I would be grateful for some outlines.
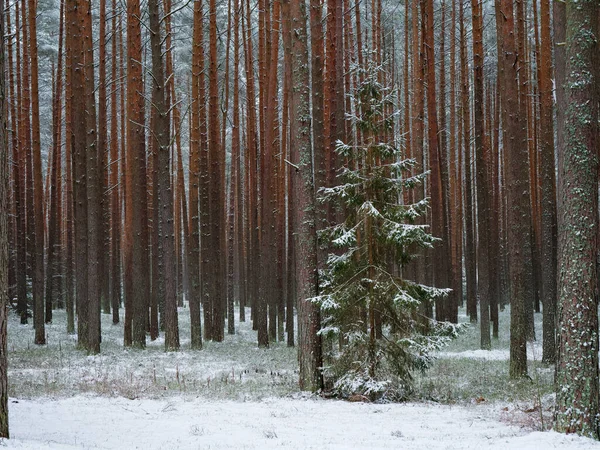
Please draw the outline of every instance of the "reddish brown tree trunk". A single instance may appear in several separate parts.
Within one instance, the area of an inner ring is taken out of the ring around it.
[[[553,363],[556,357],[555,338],[556,303],[557,289],[556,281],[557,271],[557,217],[554,139],[552,65],[552,44],[550,18],[550,0],[541,0],[540,6],[541,20],[540,71],[539,83],[540,103],[540,141],[541,215],[541,249],[542,283],[543,329],[543,351],[542,360],[546,363]]]
[[[44,218],[42,172],[40,137],[39,97],[38,76],[37,30],[36,21],[37,12],[35,0],[29,0],[29,35],[31,74],[31,149],[33,156],[33,179],[32,179],[34,198],[32,215],[35,225],[35,261],[33,275],[34,329],[35,327],[35,343],[41,345],[46,343],[44,320]]]
[[[147,212],[145,212],[147,191],[145,180],[146,176],[145,161],[144,116],[144,99],[142,95],[142,50],[140,18],[140,5],[138,0],[127,0],[127,52],[128,60],[127,83],[127,115],[128,119],[127,136],[126,227],[130,242],[128,248],[129,254],[125,277],[125,281],[128,286],[126,294],[129,304],[132,309],[132,345],[143,348],[146,344],[147,297],[144,295],[147,291],[147,242],[144,238]]]
[[[290,9],[292,40],[292,70],[293,90],[290,114],[291,124],[291,160],[298,168],[294,174],[295,182],[292,194],[294,199],[294,228],[296,232],[296,260],[298,291],[298,305],[300,389],[315,391],[322,387],[322,377],[320,373],[322,362],[321,341],[317,332],[320,328],[320,309],[308,299],[314,297],[318,291],[317,246],[314,216],[315,204],[312,160],[310,143],[309,96],[308,46],[306,28],[307,16],[304,2],[292,2]]]
[[[483,24],[482,5],[479,0],[472,0],[472,12],[474,69],[474,111],[475,154],[477,173],[477,184],[476,189],[478,252],[477,258],[479,262],[477,280],[481,319],[481,328],[480,345],[482,349],[491,349],[490,330],[490,297],[493,274],[490,249],[492,245],[490,232],[492,226],[491,221],[492,191],[490,183],[490,157],[489,142],[485,137],[484,108],[484,89],[483,58],[484,54],[483,43]]]
[[[119,310],[121,298],[121,250],[121,201],[119,185],[119,170],[120,162],[118,124],[117,86],[112,86],[111,95],[110,161],[109,167],[110,171],[110,224],[110,262],[109,279],[110,287],[109,291],[113,325],[119,323]],[[112,0],[112,30],[111,80],[117,80],[117,21],[118,13],[116,0]]]

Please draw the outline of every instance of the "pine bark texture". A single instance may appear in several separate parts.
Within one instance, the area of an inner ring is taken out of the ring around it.
[[[566,1],[566,54],[565,103],[558,106],[564,110],[564,145],[558,148],[561,155],[559,168],[561,180],[561,211],[558,217],[559,248],[558,301],[558,356],[556,376],[557,389],[556,410],[556,429],[568,433],[576,433],[599,439],[598,344],[598,281],[596,265],[598,250],[598,74],[597,70],[598,44],[598,2],[594,0],[572,1]]]
[[[297,168],[293,174],[294,182],[293,199],[295,239],[298,315],[299,356],[300,374],[299,381],[301,389],[315,391],[322,387],[322,377],[320,370],[322,363],[321,340],[317,333],[320,328],[320,315],[318,306],[309,300],[317,294],[318,284],[317,259],[317,245],[315,223],[315,199],[311,145],[309,70],[307,32],[307,16],[305,3],[292,1],[289,10],[291,22],[292,42],[292,96],[290,117],[291,123],[291,161]]]
[[[144,99],[142,95],[142,47],[140,17],[140,4],[138,0],[127,0],[127,53],[128,59],[127,82],[127,145],[126,218],[128,239],[130,239],[128,264],[126,268],[125,280],[129,285],[126,294],[127,300],[133,313],[131,317],[132,325],[132,344],[137,347],[144,348],[146,343],[147,298],[145,294],[147,287],[144,282],[147,253],[144,243],[143,235],[145,199],[147,195],[146,186],[141,179],[146,177],[145,162],[144,115]]]
[[[485,138],[484,119],[483,34],[483,25],[482,4],[480,0],[472,0],[473,45],[474,95],[474,111],[475,155],[477,174],[476,199],[477,209],[477,231],[479,249],[478,254],[478,289],[480,308],[480,326],[481,334],[480,345],[482,349],[491,349],[490,330],[490,297],[491,285],[493,281],[492,262],[490,258],[491,238],[490,234],[491,228],[491,193],[489,163],[489,146]]]
[[[511,284],[511,331],[510,354],[510,376],[515,379],[527,375],[527,352],[526,348],[528,327],[526,303],[533,297],[533,282],[531,270],[531,213],[529,180],[528,151],[525,130],[522,123],[524,114],[519,105],[519,69],[518,58],[515,37],[514,10],[512,0],[498,0],[496,4],[505,18],[501,28],[503,39],[503,75],[501,100],[503,111],[502,120],[506,127],[504,147],[506,152],[506,178],[508,209],[508,252]]]
[[[159,283],[162,283],[164,296],[165,330],[165,350],[179,350],[179,332],[177,314],[176,279],[175,272],[176,266],[174,240],[173,207],[173,193],[171,185],[171,152],[169,128],[170,124],[170,117],[165,94],[165,77],[162,47],[162,34],[160,28],[160,22],[158,0],[149,0],[148,5],[150,20],[152,56],[153,90],[152,94],[155,119],[153,132],[155,149],[158,153],[158,167],[154,167],[158,172],[158,224],[154,225],[158,228],[159,240],[157,249],[159,253],[159,264],[158,271]]]
[[[553,96],[552,45],[550,18],[550,0],[541,0],[540,7],[541,18],[540,73],[539,81],[540,111],[541,205],[541,249],[542,283],[543,327],[543,350],[542,361],[546,363],[555,363],[556,354],[555,332],[557,285],[557,228],[556,184],[554,138]]]
[[[5,113],[6,109],[6,99],[5,78],[3,75],[0,79],[0,437],[9,438],[8,403],[7,362],[7,325],[8,303],[8,251],[9,177],[9,158],[7,142],[6,121]],[[0,42],[0,74],[5,74],[5,41],[3,38]],[[5,10],[0,12],[0,36],[4,36],[4,18]]]
[[[45,330],[44,297],[44,216],[40,130],[38,59],[37,38],[37,4],[35,0],[29,0],[29,35],[31,74],[31,137],[33,160],[33,191],[34,201],[32,205],[33,210],[32,215],[35,226],[35,236],[33,284],[35,343],[41,345],[46,344]]]

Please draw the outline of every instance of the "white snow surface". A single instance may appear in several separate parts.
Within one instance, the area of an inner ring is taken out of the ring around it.
[[[0,441],[0,447],[31,450],[58,449],[269,449],[428,449],[579,449],[600,449],[600,443],[586,438],[549,432],[534,432],[500,421],[504,410],[498,405],[444,406],[432,403],[386,404],[353,403],[321,399],[298,394],[293,397],[244,402],[207,400],[178,397],[162,400],[113,398],[82,396],[54,400],[46,398],[32,400],[10,399],[10,421],[11,439]]]

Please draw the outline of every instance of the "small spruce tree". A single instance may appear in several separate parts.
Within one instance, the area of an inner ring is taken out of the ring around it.
[[[321,231],[319,237],[322,244],[333,250],[321,275],[320,295],[313,299],[322,309],[323,318],[322,335],[338,343],[328,357],[330,364],[324,370],[325,377],[333,386],[334,392],[341,396],[360,394],[375,399],[404,399],[411,391],[412,372],[426,369],[432,360],[430,353],[444,344],[458,331],[457,326],[420,316],[419,304],[447,295],[448,291],[425,286],[403,278],[401,274],[403,266],[413,259],[418,248],[431,248],[437,239],[430,234],[427,226],[414,223],[429,208],[427,199],[410,204],[402,204],[403,191],[423,182],[426,174],[410,175],[411,170],[416,167],[416,160],[403,159],[401,149],[396,146],[393,137],[384,142],[383,136],[391,136],[394,118],[392,89],[382,85],[383,69],[370,61],[364,68],[357,67],[359,82],[355,88],[356,114],[349,118],[362,137],[361,145],[351,145],[338,141],[336,151],[345,163],[338,176],[339,184],[333,187],[320,189],[319,201],[336,203],[344,212],[345,220]]]

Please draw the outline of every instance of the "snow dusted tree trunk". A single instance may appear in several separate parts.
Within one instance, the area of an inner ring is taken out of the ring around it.
[[[456,111],[457,101],[456,95],[457,91],[456,52],[457,45],[456,32],[456,0],[452,0],[450,39],[450,59],[449,116],[449,168],[450,172],[449,179],[449,210],[451,241],[452,247],[451,252],[452,284],[453,294],[458,306],[463,304],[462,271],[462,211],[458,210],[462,187],[462,181],[458,174],[458,154],[461,147],[461,130],[457,126],[457,115]]]
[[[291,127],[291,162],[297,167],[292,174],[294,181],[293,199],[295,240],[298,311],[298,329],[300,374],[299,381],[301,389],[315,391],[322,387],[322,378],[320,370],[322,363],[321,338],[317,333],[320,328],[320,315],[318,306],[309,300],[317,294],[318,286],[317,257],[317,245],[315,223],[315,198],[311,146],[309,68],[308,58],[307,19],[306,6],[304,2],[291,1],[289,10],[291,22],[292,44],[292,95],[290,115]],[[290,0],[283,0],[288,4]]]
[[[88,237],[86,171],[86,133],[85,121],[75,119],[84,117],[85,103],[82,94],[84,87],[82,36],[82,24],[79,18],[79,8],[83,7],[79,0],[68,0],[67,5],[68,24],[67,33],[70,43],[68,47],[70,55],[70,94],[66,101],[70,103],[71,121],[71,144],[73,164],[72,178],[74,229],[75,246],[74,265],[77,269],[75,273],[75,287],[78,322],[77,326],[78,336],[78,347],[87,348],[88,326],[87,316],[88,306],[87,302],[88,286],[88,254],[87,241]]]
[[[158,172],[158,202],[158,223],[153,226],[158,227],[159,235],[158,249],[152,249],[159,252],[159,273],[152,276],[158,276],[164,295],[165,350],[179,350],[179,333],[177,313],[176,282],[175,270],[176,266],[174,242],[173,207],[173,193],[171,183],[171,166],[170,155],[171,151],[170,132],[170,115],[165,93],[166,89],[162,47],[161,19],[159,15],[158,0],[148,0],[151,35],[150,40],[152,51],[152,95],[155,118],[153,133],[155,151],[158,152],[158,166],[153,169]]]
[[[30,75],[29,29],[27,17],[27,4],[28,0],[21,0],[21,26],[22,36],[21,47],[22,53],[21,76],[22,80],[21,105],[20,111],[21,115],[21,123],[23,159],[23,171],[25,183],[26,227],[27,274],[32,278],[35,267],[35,241],[34,192],[32,150],[31,94]]]
[[[84,88],[83,93],[85,101],[85,146],[87,161],[86,173],[87,185],[87,219],[88,223],[87,234],[88,256],[88,298],[87,331],[88,335],[86,350],[93,354],[100,352],[101,329],[100,313],[101,309],[100,301],[101,287],[100,260],[104,251],[101,230],[102,217],[101,210],[102,181],[100,177],[97,131],[94,70],[92,20],[91,1],[85,0],[79,13],[82,26],[83,68]]]
[[[434,276],[436,286],[442,288],[449,287],[447,278],[449,267],[448,243],[446,238],[445,193],[442,171],[442,150],[440,146],[440,137],[438,131],[438,117],[436,93],[436,83],[433,26],[433,0],[427,0],[421,4],[424,6],[423,16],[426,30],[424,40],[427,82],[428,155],[430,175],[428,178],[430,183],[431,213],[432,234],[442,240],[433,251]],[[436,320],[446,320],[447,307],[445,298],[437,298],[435,304]]]
[[[15,4],[15,28],[16,32],[15,53],[15,67],[16,89],[14,97],[15,121],[17,125],[16,134],[15,164],[14,168],[17,232],[17,271],[16,275],[17,281],[17,311],[20,316],[21,324],[28,324],[27,311],[27,246],[26,223],[26,195],[25,172],[25,160],[23,124],[22,107],[22,85],[21,54],[19,40],[19,27],[20,21],[18,0]],[[11,39],[9,43],[9,66],[12,66],[11,61],[12,52],[10,48]],[[7,22],[10,18],[10,9],[7,9]]]
[[[285,163],[290,160],[290,128],[289,117],[292,92],[292,54],[291,50],[292,42],[290,29],[291,25],[290,16],[290,2],[282,2],[282,36],[284,60],[282,115],[282,143],[281,148],[282,154],[285,158],[283,168],[287,184],[286,188],[285,203],[287,218],[287,243],[286,266],[287,271],[286,286],[286,319],[287,345],[293,348],[295,339],[294,326],[294,307],[296,290],[295,285],[295,267],[293,217],[291,192],[293,192],[292,173],[293,168]],[[312,119],[314,125],[316,117]]]
[[[237,285],[237,297],[239,301],[240,311],[245,307],[244,265],[243,250],[243,218],[242,177],[240,127],[240,101],[239,97],[240,91],[239,87],[240,65],[240,0],[233,1],[234,18],[233,22],[234,32],[233,43],[234,47],[233,78],[233,104],[232,151],[231,169],[232,177],[231,187],[232,191],[231,196],[233,203],[230,207],[233,213],[231,218],[233,222],[232,251],[230,255],[233,260],[231,262],[233,274],[232,278],[233,288],[231,294],[235,295]],[[233,307],[233,299],[230,299],[231,309],[228,303],[228,333],[235,334],[235,323]]]
[[[98,44],[99,48],[98,59],[98,130],[97,141],[100,208],[99,215],[99,240],[102,249],[108,249],[110,244],[109,229],[109,216],[110,192],[108,188],[107,149],[107,133],[108,113],[106,69],[107,60],[106,49],[107,42],[106,27],[107,18],[106,13],[106,0],[99,0],[99,37]],[[109,277],[110,251],[101,251],[98,257],[99,282],[100,302],[103,313],[110,314],[111,310],[111,305],[109,293]]]
[[[225,198],[224,194],[225,162],[225,153],[220,138],[218,83],[217,62],[217,47],[216,0],[209,0],[209,53],[210,57],[209,70],[209,135],[209,156],[210,168],[209,172],[210,192],[211,251],[209,255],[212,271],[210,279],[212,292],[209,303],[212,307],[212,339],[220,343],[224,338],[224,308],[226,300],[226,282],[225,275],[226,271],[225,220]]]
[[[483,48],[483,21],[482,4],[480,0],[472,0],[473,51],[474,91],[474,112],[475,154],[477,173],[476,200],[477,208],[477,231],[479,248],[478,255],[479,266],[477,280],[481,319],[480,324],[481,335],[480,344],[482,349],[491,349],[490,330],[490,288],[493,276],[491,272],[492,263],[489,257],[492,243],[490,234],[491,228],[491,194],[489,162],[489,149],[488,142],[485,138],[484,121],[484,90],[483,59],[484,55]]]
[[[55,306],[64,305],[61,290],[62,266],[61,224],[62,216],[62,150],[61,146],[62,128],[62,75],[63,69],[62,60],[63,16],[64,2],[61,2],[60,13],[58,63],[54,86],[52,134],[53,138],[52,147],[52,158],[48,165],[51,169],[51,182],[47,189],[51,192],[48,214],[48,242],[46,272],[46,287],[45,298],[46,304],[45,319],[46,323],[52,322],[52,311],[53,303]]]
[[[556,429],[563,432],[582,434],[596,439],[600,438],[599,418],[598,363],[598,283],[596,263],[598,252],[598,79],[597,63],[598,49],[598,2],[594,0],[572,1],[566,2],[566,69],[564,103],[557,106],[564,111],[564,122],[558,124],[563,127],[564,144],[559,147],[560,157],[559,173],[562,180],[560,188],[561,211],[558,217],[559,250],[558,297],[558,356],[556,376],[557,389],[556,410]]]
[[[322,0],[310,0],[311,57],[311,64],[312,84],[311,88],[312,102],[312,115],[314,159],[315,181],[315,188],[325,187],[327,176],[325,163],[326,145],[330,144],[324,141],[324,77],[323,73],[324,65],[324,41],[322,7]],[[327,218],[327,212],[326,208],[318,208],[317,215],[317,228],[320,229],[325,226]],[[318,251],[319,263],[320,267],[325,262],[326,256],[326,250]],[[329,105],[327,105],[327,112],[329,109]],[[329,123],[329,117],[326,122]]]
[[[120,165],[118,123],[117,86],[113,86],[111,90],[110,166],[110,225],[110,241],[109,292],[113,324],[119,323],[119,311],[121,296],[121,238],[121,201],[119,185],[119,169]],[[112,30],[111,80],[117,80],[117,20],[118,14],[116,0],[112,0]]]
[[[462,145],[462,149],[458,152],[464,157],[464,192],[458,193],[459,203],[463,203],[463,207],[457,208],[459,212],[464,211],[465,221],[465,261],[466,283],[466,296],[467,312],[472,323],[477,322],[477,271],[476,247],[473,217],[473,191],[471,153],[471,118],[469,96],[469,79],[467,61],[467,45],[465,25],[464,5],[461,0],[459,4],[460,42],[460,61],[461,109]],[[463,165],[459,162],[459,171]],[[458,177],[461,182],[463,177]]]
[[[6,135],[6,120],[5,113],[6,109],[5,71],[5,41],[3,38],[0,42],[0,74],[4,74],[0,78],[0,437],[9,438],[8,405],[7,362],[7,325],[8,303],[8,222],[9,207],[8,203],[9,181],[9,167],[8,162],[9,158]],[[0,14],[0,36],[5,36],[4,21],[4,9]]]
[[[74,249],[74,221],[73,172],[73,122],[72,117],[73,111],[72,92],[73,82],[72,59],[73,55],[72,48],[72,36],[69,34],[72,28],[66,19],[65,48],[66,46],[65,65],[65,159],[65,197],[64,208],[66,212],[65,217],[65,297],[67,320],[67,333],[71,334],[75,332],[75,280],[73,255]],[[69,9],[69,3],[65,1],[65,19],[70,16]]]
[[[191,336],[191,348],[196,349],[202,349],[201,317],[200,306],[202,295],[200,275],[200,268],[205,271],[204,260],[201,264],[200,244],[200,214],[199,207],[201,202],[203,207],[203,220],[206,210],[208,194],[206,191],[207,185],[204,179],[200,179],[199,174],[203,149],[202,144],[202,120],[205,115],[203,90],[204,78],[203,73],[204,69],[203,46],[202,2],[196,1],[194,5],[194,27],[192,45],[192,85],[191,90],[192,102],[190,114],[189,187],[189,220],[187,237],[189,241],[188,248],[188,267],[190,288],[189,293]],[[202,220],[202,230],[206,228],[207,222]],[[201,191],[203,198],[199,198]],[[205,321],[205,326],[209,325]]]
[[[542,275],[543,333],[543,351],[542,360],[546,363],[554,363],[556,358],[555,327],[556,316],[557,276],[557,232],[556,185],[554,139],[552,64],[552,43],[550,19],[550,0],[541,0],[540,6],[541,20],[541,37],[539,71],[540,118],[541,198],[541,253]]]
[[[39,99],[38,77],[37,16],[37,3],[33,0],[29,0],[29,36],[31,75],[31,138],[33,158],[33,180],[34,199],[32,216],[35,224],[35,260],[33,278],[34,325],[35,331],[35,343],[41,345],[46,343],[44,320],[44,219],[42,172],[40,132]]]
[[[125,282],[130,286],[126,293],[127,301],[133,313],[130,317],[132,321],[132,344],[143,349],[146,343],[147,299],[145,295],[149,287],[143,282],[148,280],[146,275],[148,266],[147,239],[147,233],[143,230],[147,215],[145,211],[147,194],[146,183],[141,179],[146,177],[145,161],[144,116],[144,104],[142,74],[142,48],[140,16],[140,4],[138,0],[127,0],[127,51],[128,59],[127,82],[127,167],[126,226],[128,237],[130,241],[128,248],[129,255],[125,278]]]
[[[526,130],[523,125],[525,110],[519,106],[519,62],[515,37],[514,9],[512,0],[498,0],[496,4],[505,18],[501,28],[502,38],[502,49],[503,75],[501,97],[503,112],[502,119],[506,129],[504,147],[506,154],[506,179],[508,203],[508,245],[511,286],[511,333],[510,356],[510,374],[513,379],[527,375],[527,357],[526,346],[528,326],[527,319],[527,303],[533,293],[533,283],[531,269],[531,214],[528,157],[528,149],[526,139]]]

